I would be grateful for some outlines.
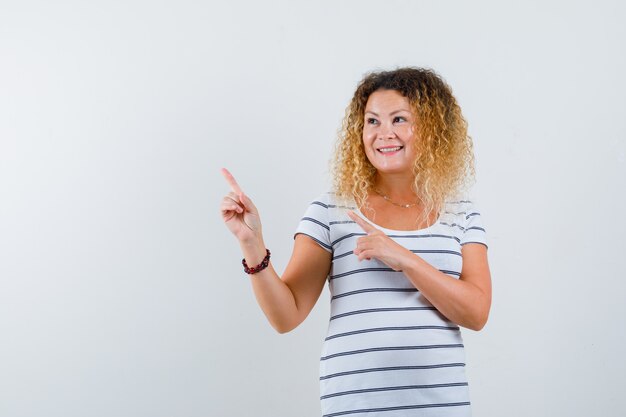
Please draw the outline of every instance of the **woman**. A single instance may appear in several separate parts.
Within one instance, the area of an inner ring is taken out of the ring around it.
[[[459,326],[480,331],[487,321],[491,303],[491,283],[485,234],[480,215],[472,202],[458,197],[473,177],[473,150],[466,123],[448,85],[433,71],[414,67],[368,74],[358,86],[345,117],[334,160],[334,192],[324,193],[309,206],[296,231],[293,254],[281,278],[273,269],[263,241],[258,210],[226,169],[222,171],[232,190],[222,201],[221,210],[225,223],[241,244],[246,272],[253,273],[252,283],[256,298],[272,326],[280,333],[291,331],[306,318],[319,297],[327,278],[331,295],[331,317],[320,363],[320,386],[323,415],[327,417],[347,415],[420,416],[471,416],[469,390],[464,371],[465,358]]]

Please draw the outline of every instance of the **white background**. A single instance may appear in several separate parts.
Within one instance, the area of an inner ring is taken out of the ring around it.
[[[624,357],[624,231],[626,160],[625,6],[619,1],[466,2],[444,1],[196,1],[0,1],[0,417],[319,416],[318,361],[329,313],[327,288],[309,318],[294,332],[280,336],[271,329],[254,299],[237,244],[219,219],[218,204],[228,189],[218,170],[227,166],[259,208],[275,268],[282,272],[290,255],[293,233],[309,202],[329,187],[328,163],[338,127],[355,86],[366,71],[408,65],[432,67],[449,82],[465,113],[475,145],[478,179],[472,193],[487,229],[494,290],[490,321],[481,332],[464,331],[471,398],[475,417],[624,416]]]

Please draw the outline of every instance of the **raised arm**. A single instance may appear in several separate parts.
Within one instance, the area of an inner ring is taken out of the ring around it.
[[[271,325],[280,333],[288,332],[304,321],[319,298],[331,266],[331,254],[322,248],[306,235],[298,234],[295,239],[292,256],[281,278],[270,263],[268,267],[250,276],[256,299]],[[266,248],[263,239],[260,219],[258,211],[248,196],[244,194],[234,178],[227,169],[222,169],[222,173],[232,190],[223,198],[221,205],[222,217],[226,225],[238,240],[246,263],[251,267],[260,264],[266,255]]]

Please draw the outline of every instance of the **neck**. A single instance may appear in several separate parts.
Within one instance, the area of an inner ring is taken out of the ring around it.
[[[414,185],[414,177],[401,174],[388,174],[382,175],[377,172],[374,182],[374,187],[391,199],[402,203],[409,202],[415,202],[419,199],[413,189]]]

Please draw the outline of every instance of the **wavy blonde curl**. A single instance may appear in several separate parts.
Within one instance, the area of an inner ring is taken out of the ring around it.
[[[462,115],[461,110],[450,88],[440,76],[430,69],[407,67],[389,71],[368,73],[359,84],[347,109],[335,147],[334,157],[331,161],[331,171],[334,179],[333,190],[340,201],[348,202],[355,201],[358,208],[369,207],[367,200],[368,193],[373,190],[376,170],[365,154],[363,142],[364,112],[369,96],[377,90],[396,90],[408,99],[415,117],[415,130],[419,144],[416,158],[413,164],[414,181],[412,187],[414,192],[422,202],[423,209],[420,221],[425,221],[433,211],[443,215],[446,200],[461,199],[463,194],[475,180],[474,157],[472,140],[467,133],[467,123]]]

